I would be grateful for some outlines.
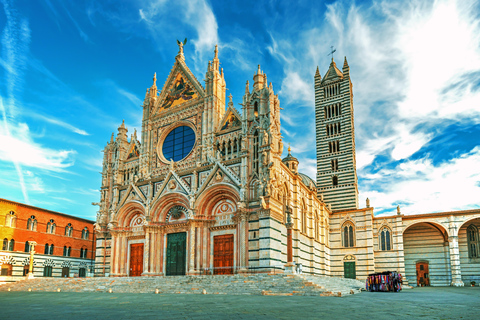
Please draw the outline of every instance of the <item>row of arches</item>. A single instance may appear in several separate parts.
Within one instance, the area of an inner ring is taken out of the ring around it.
[[[341,93],[340,86],[340,85],[341,84],[337,83],[326,87],[324,87],[324,97],[329,98],[327,97],[331,97],[337,95]]]
[[[329,136],[339,134],[341,133],[341,126],[340,122],[336,123],[328,124],[326,126],[326,132],[327,136]]]
[[[27,221],[27,230],[32,231],[37,231],[37,220],[36,218],[33,214]],[[55,234],[56,232],[56,223],[54,219],[50,219],[46,226],[46,233]],[[64,234],[65,236],[72,237],[73,233],[73,227],[71,223],[68,223],[65,227]],[[81,235],[81,239],[88,240],[89,236],[89,232],[88,227],[83,227]],[[13,227],[11,224],[9,226]],[[10,217],[10,221],[12,221],[11,219]],[[16,217],[15,220],[16,222]]]
[[[332,105],[326,106],[324,108],[324,118],[327,119],[334,117],[340,116],[342,114],[341,109],[341,103],[337,103]]]
[[[225,160],[227,160],[235,158],[239,156],[240,146],[240,140],[235,137],[222,142],[217,142],[217,150],[221,153],[221,157]]]
[[[335,153],[340,151],[340,145],[339,140],[334,140],[336,141],[331,141],[328,143],[329,149],[329,153]]]

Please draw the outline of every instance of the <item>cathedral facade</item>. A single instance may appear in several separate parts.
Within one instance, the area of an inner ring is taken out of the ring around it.
[[[280,116],[280,101],[266,75],[259,66],[253,77],[253,83],[246,82],[241,113],[233,106],[232,97],[226,98],[226,85],[216,46],[212,60],[208,63],[204,86],[198,81],[185,63],[183,47],[179,42],[179,54],[161,90],[157,90],[156,75],[144,98],[141,140],[134,131],[129,140],[124,122],[104,149],[101,196],[95,230],[97,238],[95,271],[97,276],[155,276],[241,273],[246,272],[284,272],[288,248],[305,273],[364,279],[370,273],[386,270],[402,272],[413,285],[417,279],[411,264],[423,261],[414,247],[410,255],[404,246],[407,241],[404,232],[414,225],[426,232],[442,233],[442,251],[434,250],[435,258],[428,260],[432,276],[438,264],[444,266],[438,276],[441,281],[461,283],[459,233],[463,229],[473,225],[478,235],[480,211],[452,213],[441,216],[422,215],[418,223],[400,214],[379,218],[375,217],[368,201],[366,208],[359,208],[355,153],[353,92],[347,60],[340,71],[333,60],[323,78],[318,69],[314,77],[315,95],[317,170],[316,181],[299,171],[299,162],[290,152],[283,158]],[[291,247],[287,248],[287,226],[291,226]],[[429,222],[427,217],[443,219],[442,222]],[[476,258],[468,258],[476,271]],[[457,227],[455,235],[448,230]]]

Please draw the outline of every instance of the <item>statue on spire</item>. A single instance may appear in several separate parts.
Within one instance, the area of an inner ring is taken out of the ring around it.
[[[177,38],[177,44],[179,47],[179,52],[178,54],[182,56],[183,56],[183,46],[186,45],[187,41],[187,38],[184,38],[186,39],[182,42],[184,43],[180,42]]]

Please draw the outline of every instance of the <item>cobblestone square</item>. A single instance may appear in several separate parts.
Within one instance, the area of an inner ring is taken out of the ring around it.
[[[455,288],[451,287],[427,287],[408,290],[397,293],[373,293],[367,292],[340,298],[334,297],[284,296],[250,296],[183,294],[141,294],[41,292],[0,292],[1,319],[137,319],[149,317],[155,319],[343,319],[347,318],[368,319],[477,319],[480,312],[480,288],[476,287]]]

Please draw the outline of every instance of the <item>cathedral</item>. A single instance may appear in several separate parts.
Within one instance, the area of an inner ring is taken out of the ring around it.
[[[315,180],[301,172],[302,166],[288,148],[285,158],[281,130],[280,100],[259,65],[252,82],[246,81],[241,110],[234,108],[231,95],[226,99],[226,84],[217,46],[206,70],[204,84],[198,81],[185,63],[183,45],[179,42],[179,50],[170,73],[161,89],[157,88],[155,74],[152,86],[147,89],[143,105],[142,129],[139,138],[136,131],[128,138],[126,124],[121,124],[104,149],[101,192],[95,231],[96,235],[95,276],[152,276],[226,274],[260,272],[285,272],[289,254],[296,264],[301,264],[303,273],[363,279],[373,272],[396,271],[404,275],[405,283],[412,285],[460,285],[480,278],[480,210],[471,210],[415,215],[403,215],[398,206],[396,216],[376,217],[368,199],[364,208],[359,207],[355,149],[353,91],[350,70],[346,57],[340,71],[333,59],[322,78],[318,66],[314,75],[317,172]]]

